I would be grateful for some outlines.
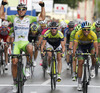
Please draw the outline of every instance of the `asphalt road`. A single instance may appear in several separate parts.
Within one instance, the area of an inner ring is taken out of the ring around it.
[[[56,90],[52,91],[51,90],[50,82],[50,78],[49,74],[46,73],[46,78],[43,77],[43,71],[41,65],[40,67],[41,59],[39,54],[37,59],[37,61],[36,59],[37,64],[34,70],[34,75],[33,79],[28,79],[25,84],[24,89],[24,93],[82,93],[82,91],[80,92],[81,91],[77,91],[77,81],[72,81],[70,70],[67,70],[66,67],[66,62],[65,62],[63,57],[62,61],[62,72],[61,76],[62,78],[61,82],[58,83],[57,81],[57,86]],[[4,73],[6,74],[2,74],[0,77],[0,93],[12,93],[12,86],[13,82],[11,72],[11,62],[9,65],[9,70]],[[99,77],[95,77],[95,78],[91,80],[88,90],[88,93],[100,93],[100,75],[97,76]],[[25,62],[25,57],[24,60]],[[100,71],[99,72],[100,74]]]

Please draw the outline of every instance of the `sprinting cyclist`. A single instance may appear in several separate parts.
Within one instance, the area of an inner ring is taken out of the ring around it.
[[[36,60],[38,53],[37,46],[36,46],[41,33],[42,32],[38,32],[41,30],[37,30],[37,25],[33,23],[32,23],[30,27],[30,30],[28,38],[29,42],[33,43],[32,42],[33,39],[34,41],[34,45],[35,43],[34,50],[35,48],[34,59],[33,66],[36,66]]]
[[[44,37],[43,42],[41,48],[41,53],[43,53],[43,49],[44,49],[46,43],[46,49],[49,50],[53,50],[51,49],[57,50],[61,50],[62,49],[63,54],[65,50],[64,41],[64,37],[62,33],[62,32],[57,29],[58,25],[56,22],[51,22],[50,25],[50,30],[46,31],[46,34],[45,32],[43,39]],[[58,73],[57,80],[60,81],[61,81],[61,75],[60,77],[61,73],[62,65],[61,57],[61,53],[57,53],[58,68]],[[48,52],[48,63],[49,65],[47,70],[49,74],[50,72],[50,60],[52,55],[51,52]]]
[[[79,24],[74,28],[76,29],[72,31],[70,36],[70,40],[69,47],[71,49],[73,49],[75,36],[76,32],[80,30],[81,28],[81,24]],[[72,65],[73,63],[73,69],[72,80],[75,81],[76,79],[76,65],[77,59],[73,59]],[[68,53],[71,55],[71,52]]]
[[[76,49],[78,45],[78,49],[79,51],[77,52],[82,53],[86,53],[88,49],[88,51],[89,53],[94,54],[95,54],[95,51],[97,56],[98,56],[98,51],[97,42],[97,38],[96,34],[92,31],[91,30],[91,24],[87,21],[83,22],[81,25],[82,29],[77,32],[76,31],[74,43],[73,56],[74,58],[76,50]],[[82,74],[82,69],[84,61],[84,56],[80,56],[82,55],[78,56],[78,87],[77,88],[78,90],[82,90],[82,80],[81,82]],[[95,69],[94,71],[95,65],[96,60],[95,60],[94,56],[91,56],[92,60],[91,74],[91,78],[95,77],[95,72],[94,74]]]
[[[73,21],[71,21],[68,23],[68,27],[64,30],[64,39],[65,45],[68,44],[67,47],[67,49],[69,48],[70,36],[71,33],[74,29],[74,25],[75,25]],[[67,70],[69,70],[69,60],[70,56],[68,52],[67,50],[67,52],[66,58],[67,66]]]
[[[95,26],[91,29],[96,33],[97,36],[98,46],[98,55],[99,67],[100,65],[100,20],[98,20],[95,22]]]
[[[0,43],[2,39],[4,41],[2,42],[7,42],[7,39],[9,35],[10,29],[8,26],[8,22],[7,21],[3,21],[2,24],[2,26],[0,28]],[[6,44],[4,44],[4,48],[5,60],[5,70],[8,70],[8,45]]]
[[[28,40],[29,28],[30,24],[36,21],[43,20],[45,19],[45,13],[44,2],[40,1],[39,4],[41,7],[41,12],[39,17],[27,16],[25,15],[27,10],[27,9],[26,5],[21,3],[17,6],[17,10],[18,14],[17,16],[15,15],[5,15],[4,10],[4,6],[8,3],[7,0],[3,0],[1,4],[0,18],[3,19],[5,19],[12,22],[14,25],[14,35],[15,39],[13,43],[13,49],[12,53],[15,54],[20,54],[20,51],[21,49],[27,53],[30,54],[31,60],[32,61],[33,52],[33,48],[32,44],[30,44]],[[16,81],[15,82],[17,75],[17,65],[18,59],[15,57],[13,57],[12,62],[12,73],[14,82],[13,91],[14,92],[18,91],[17,90]],[[27,62],[26,69],[26,76],[30,76],[30,72],[29,69],[30,65],[28,60]]]

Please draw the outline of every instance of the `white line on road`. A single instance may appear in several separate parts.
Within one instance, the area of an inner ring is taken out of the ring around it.
[[[50,84],[48,85],[35,84],[26,84],[23,86],[28,87],[50,87],[51,85]],[[77,87],[77,85],[57,85],[57,87]],[[10,87],[14,85],[11,84],[0,84],[0,87]],[[89,85],[89,87],[94,88],[100,88],[100,86],[94,85]]]
[[[42,85],[47,85],[50,81],[50,79],[48,79],[48,80],[41,84]]]
[[[29,92],[32,93],[38,93],[36,92]]]

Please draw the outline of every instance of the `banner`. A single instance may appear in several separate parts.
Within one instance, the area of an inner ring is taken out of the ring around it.
[[[58,14],[67,14],[67,4],[54,4],[54,12]]]
[[[16,7],[18,5],[19,1],[17,0],[8,0],[8,6],[12,7]]]
[[[52,12],[53,8],[53,0],[33,0],[32,3],[33,8],[38,12],[42,11],[41,10],[41,7],[39,5],[39,1],[43,1],[45,4],[45,11],[48,12]]]

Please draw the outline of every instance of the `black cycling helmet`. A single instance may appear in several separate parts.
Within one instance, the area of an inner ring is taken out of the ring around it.
[[[73,28],[75,24],[73,21],[70,21],[68,24],[69,29],[70,28]]]
[[[48,25],[51,27],[58,27],[59,26],[58,23],[53,21],[54,22],[52,22]]]
[[[35,24],[31,24],[31,31],[37,31],[37,25]]]
[[[25,8],[27,11],[27,7],[26,4],[24,4],[20,3],[19,5],[18,3],[17,10],[20,8]]]
[[[97,20],[95,24],[96,27],[100,27],[100,20]]]

